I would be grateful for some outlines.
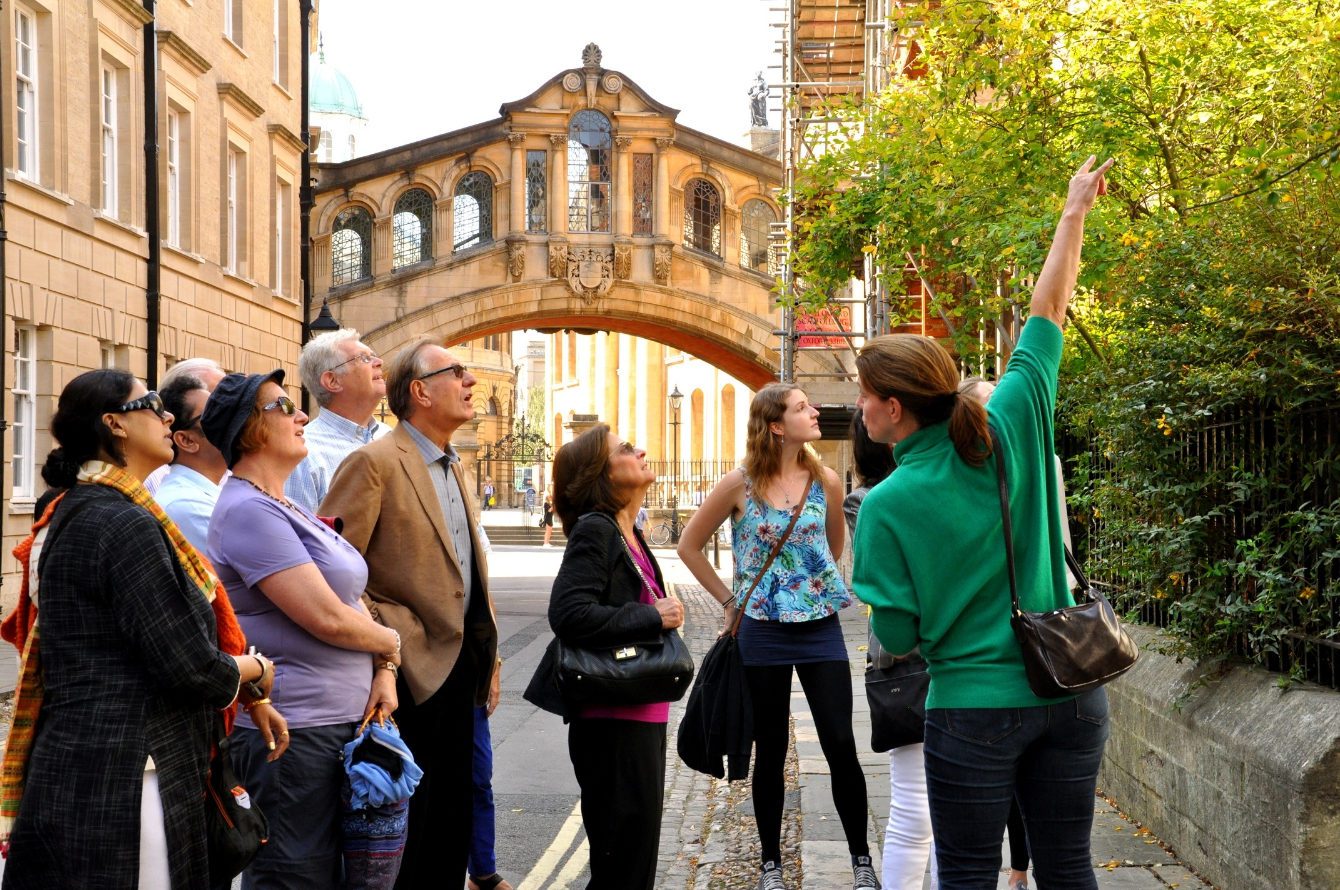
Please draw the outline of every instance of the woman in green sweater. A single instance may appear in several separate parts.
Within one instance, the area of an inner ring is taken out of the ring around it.
[[[1029,689],[1019,647],[1010,628],[1010,599],[994,460],[1006,459],[1021,607],[1039,611],[1073,604],[1066,586],[1053,459],[1053,418],[1065,312],[1077,278],[1085,216],[1104,187],[1110,160],[1094,170],[1091,157],[1071,180],[1066,204],[1032,298],[1030,317],[987,409],[958,391],[959,375],[953,359],[934,339],[896,334],[870,340],[857,359],[861,393],[858,403],[871,439],[892,444],[899,469],[866,496],[855,533],[853,587],[872,610],[872,625],[887,651],[901,654],[919,646],[931,672],[924,754],[941,890],[987,890],[996,886],[1001,863],[1001,842],[1012,799],[1017,795],[1025,819],[1038,885],[1053,890],[1096,889],[1089,848],[1097,772],[1108,732],[1106,695],[1102,689],[1066,699],[1040,699]],[[992,454],[987,420],[999,436],[1002,454]]]

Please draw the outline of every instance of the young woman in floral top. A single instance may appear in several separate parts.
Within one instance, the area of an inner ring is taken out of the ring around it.
[[[770,384],[758,392],[750,407],[746,461],[713,488],[682,533],[678,553],[700,583],[725,607],[725,627],[734,623],[736,609],[743,609],[738,638],[754,710],[755,753],[753,800],[762,853],[761,890],[785,890],[780,865],[780,831],[784,792],[783,771],[789,736],[789,707],[793,670],[800,678],[830,768],[834,798],[853,860],[855,890],[880,887],[869,859],[866,789],[852,731],[852,690],[849,664],[837,612],[852,603],[835,562],[844,545],[843,491],[836,473],[822,466],[805,444],[820,439],[818,412],[794,384]],[[735,571],[732,591],[716,575],[703,553],[704,545],[727,518],[732,520]],[[797,504],[804,506],[775,560],[760,574]]]

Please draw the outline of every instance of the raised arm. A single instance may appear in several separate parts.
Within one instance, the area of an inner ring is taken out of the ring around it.
[[[1067,199],[1048,254],[1034,290],[1030,308],[1031,315],[1049,318],[1059,327],[1063,326],[1067,308],[1076,284],[1084,231],[1084,219],[1098,196],[1106,193],[1105,174],[1115,161],[1109,159],[1096,169],[1091,169],[1097,157],[1091,155],[1070,181]]]

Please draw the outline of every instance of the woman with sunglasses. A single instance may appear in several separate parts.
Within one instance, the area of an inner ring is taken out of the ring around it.
[[[107,368],[78,375],[62,391],[50,429],[59,446],[48,455],[43,477],[65,492],[16,551],[23,568],[19,605],[4,623],[3,634],[22,652],[14,726],[7,740],[0,789],[0,810],[9,843],[4,888],[81,887],[154,888],[207,886],[209,879],[203,782],[220,709],[228,708],[243,690],[257,684],[259,696],[243,691],[243,701],[268,694],[274,671],[265,659],[243,654],[244,640],[218,578],[143,487],[143,478],[172,458],[169,428],[173,419],[157,396],[127,372]]]
[[[244,873],[243,888],[300,888],[341,886],[340,816],[344,808],[341,748],[355,736],[360,722],[376,708],[389,715],[396,707],[395,679],[400,659],[400,642],[396,632],[372,620],[361,602],[368,571],[362,556],[330,526],[284,496],[284,482],[308,452],[302,436],[307,418],[282,391],[283,371],[262,375],[229,374],[219,383],[207,402],[200,426],[233,471],[221,493],[209,527],[209,551],[250,641],[274,658],[278,680],[273,697],[289,719],[290,749],[280,762],[272,759],[273,743],[245,714],[240,717],[233,759],[244,783],[269,820],[270,841]],[[398,857],[384,864],[398,870]]]
[[[645,451],[619,439],[605,424],[598,424],[558,450],[553,465],[553,505],[569,542],[552,589],[548,616],[557,641],[583,646],[617,647],[657,639],[663,630],[678,628],[684,621],[683,603],[668,593],[658,565],[634,521],[655,474],[647,465]],[[668,702],[634,705],[590,705],[574,708],[566,704],[556,686],[556,647],[550,644],[525,694],[526,699],[569,720],[569,753],[581,791],[582,816],[590,847],[591,878],[586,890],[652,890],[655,880],[663,804]]]

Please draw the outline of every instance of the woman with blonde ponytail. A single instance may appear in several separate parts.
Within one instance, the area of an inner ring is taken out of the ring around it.
[[[995,887],[1001,864],[1002,840],[1012,801],[1017,798],[1025,821],[1038,885],[1073,890],[1096,889],[1089,847],[1097,771],[1108,733],[1107,699],[1102,688],[1062,699],[1040,699],[1032,693],[1010,624],[1010,596],[995,461],[1006,461],[1019,597],[1023,609],[1040,611],[1069,606],[1053,460],[1053,417],[1066,307],[1075,287],[1085,216],[1104,189],[1109,161],[1094,170],[1091,157],[1071,180],[1067,201],[1033,295],[1030,317],[987,408],[959,389],[959,376],[951,356],[933,339],[910,335],[884,336],[868,342],[857,359],[860,389],[858,404],[871,439],[893,445],[898,469],[865,497],[855,532],[853,588],[872,609],[872,627],[887,651],[901,654],[918,647],[931,673],[924,742],[925,772],[941,890]]]
[[[835,472],[822,466],[807,444],[820,439],[818,412],[795,384],[776,383],[763,387],[752,400],[747,428],[748,444],[743,466],[726,475],[708,495],[683,531],[678,552],[685,565],[725,609],[724,629],[731,630],[741,609],[738,640],[751,697],[755,743],[753,803],[761,846],[760,890],[786,890],[781,869],[780,836],[793,669],[800,679],[831,771],[833,795],[852,859],[854,890],[878,890],[879,886],[868,851],[866,788],[852,730],[852,692],[849,662],[836,612],[853,602],[835,562],[844,545],[843,490]],[[721,581],[702,552],[707,542],[725,520],[731,519],[734,563],[733,590]]]

